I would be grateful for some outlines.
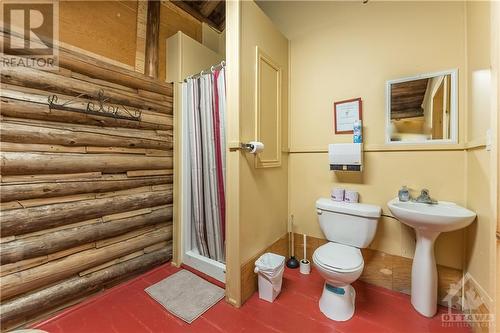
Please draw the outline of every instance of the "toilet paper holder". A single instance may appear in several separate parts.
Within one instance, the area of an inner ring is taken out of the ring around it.
[[[264,144],[260,142],[256,141],[251,141],[247,143],[240,143],[240,146],[236,148],[235,146],[235,150],[241,150],[249,153],[256,154],[264,150]]]

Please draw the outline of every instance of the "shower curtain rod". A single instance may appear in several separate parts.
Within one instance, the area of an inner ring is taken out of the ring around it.
[[[207,74],[210,72],[214,73],[213,72],[217,69],[219,68],[223,68],[227,65],[226,64],[224,60],[220,63],[212,66],[209,68],[211,69],[203,70],[199,73],[192,75],[191,75],[184,79],[184,82],[187,82],[188,79],[192,79],[197,78],[203,75],[203,74]]]

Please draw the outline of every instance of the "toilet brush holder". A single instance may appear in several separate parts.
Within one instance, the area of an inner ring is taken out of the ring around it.
[[[306,234],[303,234],[303,258],[304,259],[300,260],[300,269],[299,269],[301,274],[305,274],[306,275],[310,274],[311,268],[310,262],[311,261],[307,260],[307,238]]]
[[[307,275],[310,274],[311,270],[311,266],[310,261],[306,259],[302,259],[300,262],[300,273],[303,274]]]

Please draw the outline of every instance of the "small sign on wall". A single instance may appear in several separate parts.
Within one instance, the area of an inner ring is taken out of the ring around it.
[[[353,125],[356,120],[362,120],[362,103],[361,98],[352,99],[336,102],[334,104],[334,124],[335,134],[346,134],[353,133]]]

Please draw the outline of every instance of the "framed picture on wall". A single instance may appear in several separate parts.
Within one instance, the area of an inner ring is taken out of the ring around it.
[[[334,126],[335,134],[346,134],[353,133],[353,125],[356,120],[362,120],[362,103],[361,98],[356,98],[352,99],[340,101],[334,103]]]

